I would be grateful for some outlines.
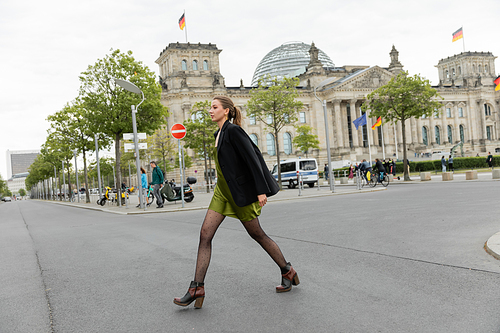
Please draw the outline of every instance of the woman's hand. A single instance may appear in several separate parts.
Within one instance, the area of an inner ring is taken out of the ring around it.
[[[258,195],[259,206],[260,205],[261,207],[265,207],[263,206],[266,205],[267,201],[267,196],[265,194],[262,194]]]

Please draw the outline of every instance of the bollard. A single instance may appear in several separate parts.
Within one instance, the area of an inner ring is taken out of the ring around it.
[[[494,169],[492,172],[492,179],[500,179],[500,169]]]

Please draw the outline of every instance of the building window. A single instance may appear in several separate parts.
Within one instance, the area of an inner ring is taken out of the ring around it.
[[[439,118],[439,112],[436,110],[434,113],[434,118]]]
[[[459,126],[460,138],[461,142],[463,143],[465,142],[464,137],[464,126],[462,125]]]
[[[473,72],[477,71],[474,69],[476,69],[474,63],[472,66],[472,72]]]
[[[478,71],[480,74],[482,70],[482,66],[480,65],[478,65]]]
[[[275,147],[275,142],[273,134],[269,133],[266,135],[267,147],[267,153],[272,156],[273,156],[276,154]]]
[[[185,71],[187,70],[187,62],[186,60],[182,60],[181,64],[181,68],[184,72]]]
[[[253,115],[249,117],[250,126],[251,125],[256,125],[256,120],[255,115]]]
[[[427,146],[428,144],[428,136],[427,129],[424,125],[422,128],[422,138],[423,144]]]
[[[290,154],[292,153],[292,142],[290,133],[287,132],[283,134],[284,150],[285,154],[289,155]]]
[[[299,115],[300,123],[306,123],[306,117],[305,112],[300,112]]]
[[[203,70],[208,70],[208,62],[209,61],[205,60],[203,62]]]
[[[447,126],[448,137],[448,141],[449,143],[453,143],[452,130],[452,126],[450,125]]]
[[[258,138],[256,134],[250,134],[250,136],[249,136],[253,143],[257,146],[258,146]]]
[[[435,126],[435,140],[437,144],[441,144],[440,141],[440,130],[438,126]]]
[[[351,120],[350,104],[346,104],[347,116],[348,133],[349,139],[349,147],[352,148],[353,148],[353,140]]]
[[[485,65],[484,68],[484,72],[487,73],[488,73],[488,65]]]
[[[461,75],[461,66],[459,66],[458,69],[458,75]]]
[[[193,60],[192,64],[193,68],[193,70],[198,70],[198,62],[197,60]]]
[[[428,115],[424,114],[422,115],[422,119],[424,119],[428,117],[426,116]]]
[[[492,130],[492,126],[486,126],[486,131],[487,139],[491,141],[492,139],[492,134],[491,136]]]
[[[458,108],[459,117],[464,117],[463,112],[463,108],[461,107]]]
[[[453,67],[452,72],[452,77],[455,77],[455,70]]]
[[[487,116],[491,116],[491,107],[489,105],[485,104],[484,103],[484,107],[485,115]]]
[[[446,114],[447,118],[451,118],[451,108],[446,108]]]
[[[445,71],[446,79],[449,79],[449,71],[447,70]]]

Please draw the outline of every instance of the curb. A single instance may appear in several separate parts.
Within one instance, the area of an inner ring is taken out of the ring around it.
[[[497,259],[500,260],[500,231],[489,238],[485,245],[485,249],[487,253],[488,253]]]

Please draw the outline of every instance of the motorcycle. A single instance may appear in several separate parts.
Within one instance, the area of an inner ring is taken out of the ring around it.
[[[182,199],[181,196],[181,186],[177,186],[173,180],[166,182],[165,186],[162,187],[161,192],[163,199],[170,202],[174,202]],[[187,183],[183,185],[184,197],[184,202],[190,202],[194,200],[194,194],[191,185],[196,183],[196,178],[192,177],[187,177]]]
[[[116,202],[118,194],[116,189],[113,189],[107,186],[106,185],[104,195],[99,199],[97,200],[97,204],[103,206],[104,206],[107,200],[111,200],[111,202]],[[129,188],[124,189],[126,190],[122,190],[121,197],[121,201],[122,205],[125,205],[125,199],[129,197],[129,194],[134,190],[134,186]]]

